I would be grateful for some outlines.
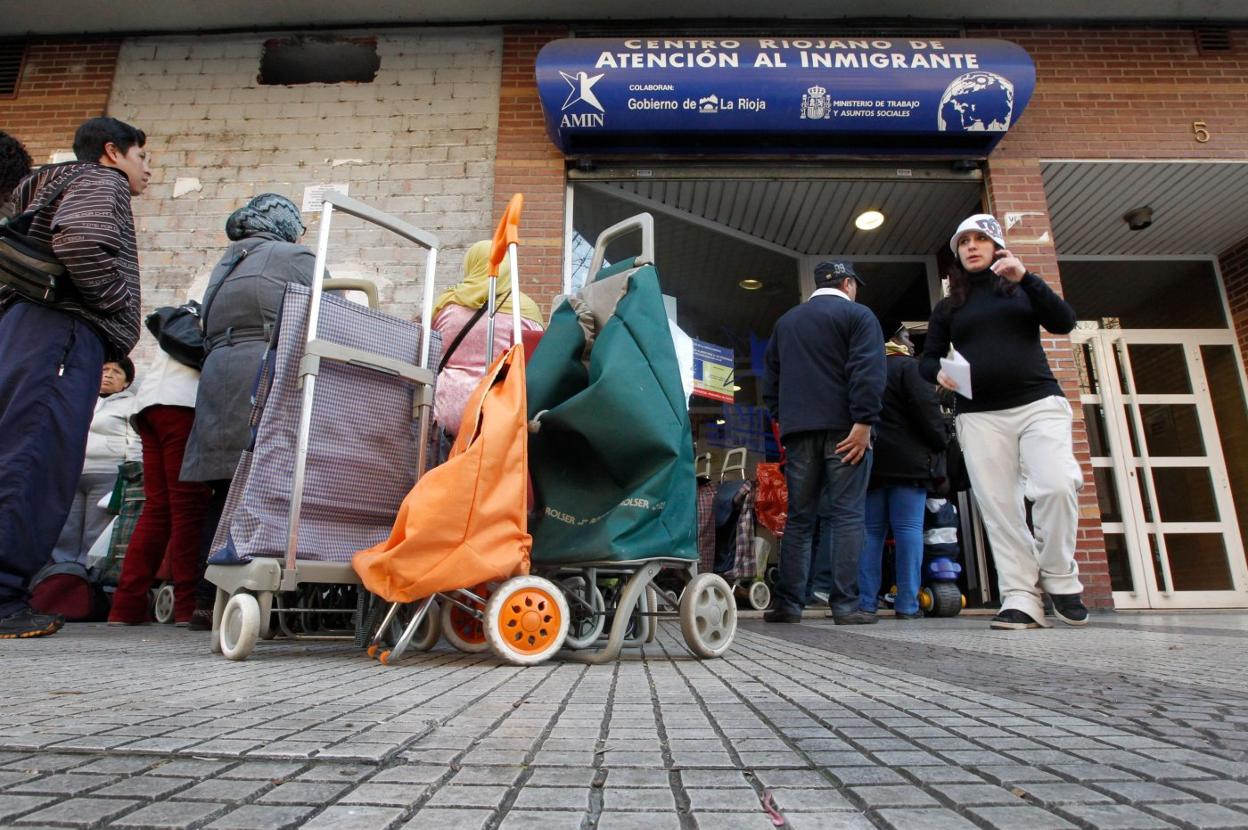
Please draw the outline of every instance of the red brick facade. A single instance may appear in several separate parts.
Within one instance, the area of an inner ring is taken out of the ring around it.
[[[967,37],[1004,38],[1020,44],[1030,53],[1037,67],[1037,89],[1023,117],[992,155],[988,164],[987,190],[991,210],[1000,218],[1011,212],[1034,212],[1009,235],[1016,254],[1060,291],[1061,282],[1040,167],[1041,159],[1248,159],[1248,45],[1226,53],[1200,53],[1191,28],[992,28],[971,26]],[[533,74],[533,57],[543,43],[561,36],[559,29],[515,29],[505,32],[496,193],[500,204],[516,186],[527,187],[526,236],[540,234],[539,261],[526,272],[526,281],[539,278],[543,299],[561,286],[562,220],[565,181],[562,160],[545,137]],[[1086,433],[1076,406],[1075,447],[1089,482],[1082,493],[1078,556],[1090,606],[1111,607],[1112,599]],[[1228,293],[1241,345],[1248,354],[1248,245],[1242,245],[1222,257]],[[1066,337],[1051,337],[1045,341],[1055,373],[1073,400],[1078,394],[1075,358]],[[1197,142],[1193,122],[1204,122],[1210,140]],[[1238,31],[1236,42],[1248,40]]]
[[[37,164],[47,162],[54,151],[71,149],[74,132],[79,124],[88,118],[105,114],[114,76],[120,40],[34,40],[28,45],[22,74],[15,97],[0,99],[0,128],[21,139]]]

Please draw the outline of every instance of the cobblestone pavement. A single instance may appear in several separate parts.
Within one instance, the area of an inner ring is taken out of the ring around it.
[[[1104,828],[1248,828],[1248,614],[1098,615],[1088,628],[992,633],[984,617],[836,628],[820,617],[794,627],[745,620],[727,658],[701,662],[689,656],[675,624],[664,623],[657,643],[610,666],[592,667],[556,662],[523,670],[443,649],[382,668],[345,643],[268,642],[243,664],[207,654],[207,636],[166,627],[71,626],[53,638],[0,643],[0,824],[7,827],[242,828],[601,828],[793,828],[910,830]]]

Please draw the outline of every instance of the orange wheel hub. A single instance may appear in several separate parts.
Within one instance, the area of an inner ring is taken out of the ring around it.
[[[507,645],[518,652],[529,654],[545,650],[558,635],[561,625],[561,613],[558,605],[548,592],[540,589],[527,587],[519,590],[507,598],[500,611],[499,628]]]

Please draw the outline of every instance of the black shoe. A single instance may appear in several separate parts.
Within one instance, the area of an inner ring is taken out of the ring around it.
[[[37,637],[51,635],[57,632],[64,623],[64,618],[60,615],[53,615],[37,613],[28,606],[0,620],[0,639],[12,639]]]
[[[1042,628],[1042,624],[1038,622],[1026,613],[1016,609],[1006,609],[998,613],[991,621],[990,628],[1004,630],[1016,630]]]
[[[1082,626],[1088,624],[1089,612],[1083,603],[1080,594],[1072,594],[1060,595],[1050,594],[1054,613],[1057,618],[1067,625],[1076,626]]]
[[[857,625],[874,624],[878,622],[878,618],[874,613],[861,610],[857,610],[846,614],[832,617],[836,625]]]
[[[908,613],[896,612],[894,615],[895,619],[904,621],[909,620],[918,620],[923,619],[924,615],[921,610],[915,613]]]
[[[204,609],[195,609],[186,625],[187,630],[192,631],[208,631],[212,630],[213,611]]]
[[[801,613],[794,614],[779,608],[773,608],[765,613],[763,618],[766,622],[773,623],[801,623]]]

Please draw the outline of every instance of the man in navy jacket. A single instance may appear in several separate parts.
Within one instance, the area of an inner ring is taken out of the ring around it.
[[[880,414],[886,375],[882,331],[873,313],[854,302],[861,281],[849,261],[825,261],[815,267],[815,291],[807,302],[788,311],[777,321],[765,355],[763,399],[780,425],[787,461],[788,517],[782,542],[775,607],[764,618],[770,622],[799,622],[805,602],[813,526],[821,494],[826,486],[831,513],[833,582],[828,601],[836,624],[874,624],[876,617],[858,610],[857,568],[864,541],[864,504],[871,463],[871,431]]]

